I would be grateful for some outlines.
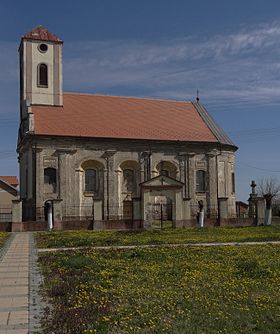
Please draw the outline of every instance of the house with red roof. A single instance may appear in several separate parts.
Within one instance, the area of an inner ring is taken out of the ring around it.
[[[23,220],[45,221],[51,215],[55,226],[62,228],[133,228],[150,227],[155,220],[172,221],[174,226],[192,226],[196,224],[196,218],[199,202],[205,213],[205,221],[211,224],[218,224],[221,218],[230,218],[236,215],[235,196],[235,153],[237,147],[217,124],[199,101],[182,101],[107,95],[71,93],[62,92],[62,53],[63,41],[43,27],[39,26],[22,37],[19,49],[20,61],[20,124],[17,150],[19,155],[20,171],[20,196],[23,207]]]
[[[12,222],[12,201],[16,199],[17,199],[18,195],[18,180],[16,176],[0,176],[0,223],[7,222]],[[3,230],[2,226],[0,226],[0,230]]]

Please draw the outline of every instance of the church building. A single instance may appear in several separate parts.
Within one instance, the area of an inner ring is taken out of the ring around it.
[[[195,226],[199,202],[204,204],[205,220],[218,225],[221,218],[225,219],[234,217],[236,213],[235,200],[235,152],[237,148],[224,132],[216,123],[197,99],[195,102],[93,94],[69,93],[63,92],[62,40],[42,26],[39,26],[22,37],[19,49],[20,61],[20,121],[17,151],[19,156],[20,172],[20,198],[22,202],[23,221],[45,222],[49,207],[52,211],[55,227],[60,228],[148,228],[158,219],[172,221],[175,227]]]

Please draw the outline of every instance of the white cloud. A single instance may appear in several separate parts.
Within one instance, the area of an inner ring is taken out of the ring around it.
[[[251,28],[243,29],[231,34],[215,36],[209,39],[199,40],[194,37],[169,41],[152,42],[139,41],[87,42],[65,45],[64,59],[65,87],[71,90],[88,90],[109,92],[113,89],[121,91],[126,94],[125,90],[129,88],[138,92],[142,90],[147,95],[168,98],[193,98],[198,87],[207,100],[226,103],[235,103],[239,100],[243,103],[256,103],[260,102],[275,103],[280,100],[279,68],[280,46],[280,21]]]
[[[280,82],[279,77],[280,61],[280,21],[253,27],[241,28],[236,32],[229,34],[221,34],[207,39],[195,36],[177,39],[151,42],[145,41],[84,41],[77,43],[66,42],[64,48],[64,82],[66,90],[77,91],[88,91],[104,93],[131,94],[159,97],[163,98],[194,99],[196,92],[196,88],[200,89],[203,100],[216,105],[232,105],[262,103],[274,104],[280,102]],[[17,109],[18,99],[11,103],[11,95],[18,97],[18,62],[17,43],[0,42],[0,88],[2,93],[0,114],[7,112],[5,105]]]
[[[277,46],[279,53],[280,22],[260,26],[253,29],[240,31],[233,34],[213,36],[211,39],[197,39],[196,37],[157,42],[139,42],[131,41],[95,42],[89,41],[77,43],[68,46],[70,52],[82,52],[86,58],[90,57],[93,63],[100,66],[106,66],[113,67],[150,65],[191,60],[196,60],[210,57],[214,57],[218,58],[231,55],[239,55],[251,53],[263,53],[265,48]]]

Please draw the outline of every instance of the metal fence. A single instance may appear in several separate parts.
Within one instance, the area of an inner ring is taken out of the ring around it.
[[[127,201],[127,203],[122,203],[122,205],[112,205],[108,206],[101,202],[95,205],[91,204],[83,205],[76,204],[70,205],[62,205],[62,214],[63,220],[131,220],[135,219],[135,212],[133,212],[133,201]],[[162,222],[172,222],[176,214],[176,207],[175,203],[150,203],[145,207],[145,212],[149,221],[155,221],[158,225]],[[210,206],[204,206],[205,218],[208,219],[219,219],[219,205]],[[248,212],[244,212],[242,216],[237,216],[235,205],[227,205],[228,213],[228,218],[248,218]],[[189,206],[191,207],[182,208],[182,210],[189,210],[190,219],[194,219],[197,217],[199,210],[199,205],[195,203]],[[47,213],[45,207],[36,207],[36,219],[42,221],[47,220]],[[11,216],[11,209],[9,213]],[[0,217],[1,215],[1,209],[0,211]]]
[[[7,206],[0,206],[0,223],[1,223],[4,222],[2,223],[11,222],[12,220],[12,208]]]

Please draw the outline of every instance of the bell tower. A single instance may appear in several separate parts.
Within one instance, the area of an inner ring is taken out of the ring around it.
[[[19,48],[20,62],[20,93],[21,109],[29,105],[38,105],[61,106],[63,105],[62,71],[62,49],[63,41],[42,26],[38,26],[30,32],[24,35],[21,39],[21,43]]]

